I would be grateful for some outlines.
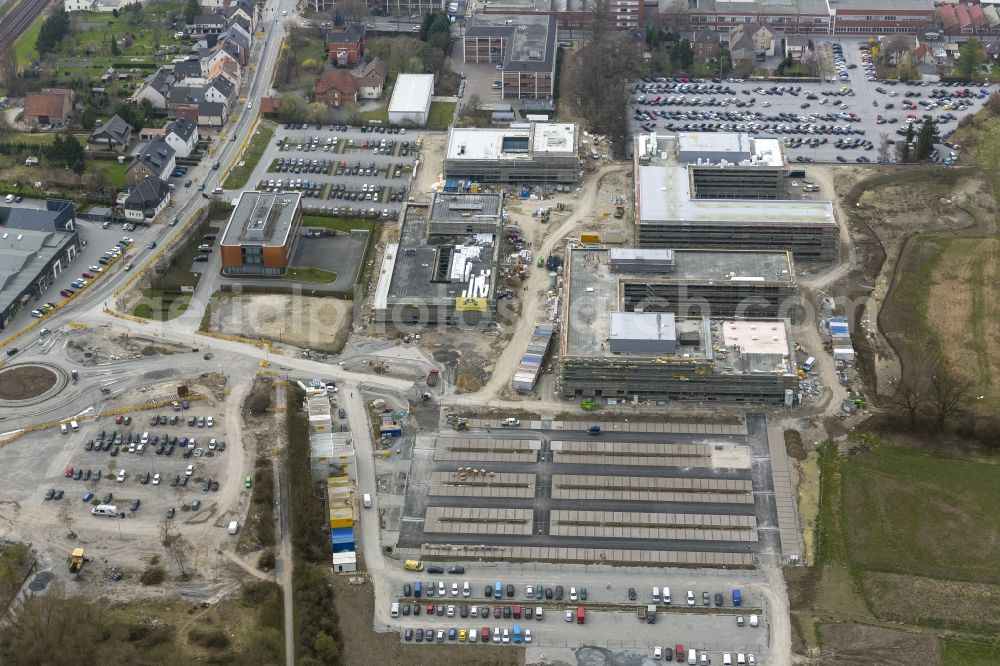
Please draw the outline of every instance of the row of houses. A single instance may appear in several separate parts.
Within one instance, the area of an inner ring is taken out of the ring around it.
[[[200,39],[193,54],[161,68],[140,85],[130,98],[133,103],[149,102],[154,108],[167,110],[169,116],[175,119],[185,118],[200,126],[217,127],[223,125],[237,103],[244,69],[248,64],[252,47],[252,35],[257,19],[256,8],[251,0],[230,0],[225,8],[208,15],[199,15],[188,27],[189,32]]]

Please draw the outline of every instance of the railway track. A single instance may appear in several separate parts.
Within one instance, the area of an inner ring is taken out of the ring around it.
[[[12,47],[15,41],[41,13],[47,5],[49,0],[23,0],[0,20],[0,47]]]

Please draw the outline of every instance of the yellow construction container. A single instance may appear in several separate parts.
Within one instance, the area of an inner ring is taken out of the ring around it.
[[[354,527],[354,513],[351,507],[330,508],[330,528]]]
[[[580,238],[580,242],[587,243],[600,243],[600,236],[595,233],[581,233]]]

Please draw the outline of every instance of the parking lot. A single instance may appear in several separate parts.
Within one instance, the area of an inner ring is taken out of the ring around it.
[[[597,439],[572,427],[555,432],[527,423],[516,429],[484,428],[478,432],[448,433],[417,439],[402,511],[387,514],[387,522],[399,525],[398,547],[465,544],[477,548],[520,548],[524,557],[573,561],[575,551],[612,551],[623,564],[656,561],[692,564],[714,562],[723,566],[752,565],[753,553],[774,553],[781,549],[772,526],[777,525],[770,468],[750,463],[767,450],[767,436],[761,432],[717,433],[604,432]]]
[[[299,191],[303,193],[303,206],[307,211],[346,217],[396,219],[408,192],[419,155],[422,132],[402,128],[299,125],[285,125],[277,127],[274,138],[247,183],[264,191]]]
[[[927,117],[936,123],[943,142],[964,115],[976,113],[996,86],[968,82],[956,85],[878,80],[861,42],[846,40],[838,51],[835,42],[822,42],[817,45],[830,55],[834,71],[827,82],[748,82],[737,79],[719,80],[647,79],[629,83],[633,101],[628,118],[634,132],[721,131],[743,131],[754,135],[782,137],[789,162],[892,162],[897,157],[891,151],[881,155],[882,140],[897,141],[904,135],[907,122],[915,123],[915,131]],[[955,160],[950,154],[961,149],[939,145],[938,162],[948,164]]]
[[[767,654],[767,603],[755,586],[736,583],[736,587],[704,589],[707,581],[683,571],[663,571],[656,575],[645,572],[615,576],[613,581],[590,587],[575,581],[573,572],[541,571],[518,576],[518,584],[495,580],[503,575],[477,571],[466,575],[465,567],[444,566],[449,574],[436,574],[437,568],[428,565],[424,572],[413,572],[411,581],[393,586],[393,595],[399,602],[397,622],[403,641],[470,643],[505,644],[513,642],[514,624],[531,633],[529,643],[537,647],[571,647],[598,645],[607,649],[620,649],[651,658],[654,647],[668,648],[674,653],[677,645],[703,652],[716,664],[721,664],[723,653],[732,653],[734,665],[738,654],[755,654],[755,661],[762,664]],[[648,604],[656,605],[655,623],[645,621]],[[740,589],[741,606],[733,606],[734,589]],[[584,608],[584,627],[578,623],[577,608]],[[497,582],[501,584],[501,597],[495,596]]]
[[[203,521],[215,514],[215,501],[222,485],[238,482],[226,475],[225,428],[220,416],[206,414],[206,405],[195,402],[187,409],[161,411],[150,415],[120,416],[61,435],[72,452],[60,477],[45,479],[50,487],[40,499],[52,503],[67,502],[71,511],[92,512],[99,506],[115,506],[118,514],[129,514],[138,519],[160,521],[165,517]],[[210,512],[200,516],[202,508]]]

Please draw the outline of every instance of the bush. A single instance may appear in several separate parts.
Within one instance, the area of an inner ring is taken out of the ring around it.
[[[223,629],[208,629],[197,626],[193,626],[188,632],[188,638],[191,643],[210,649],[221,649],[228,648],[230,644],[230,640]]]
[[[140,576],[140,582],[144,585],[159,585],[165,580],[165,572],[163,568],[158,566],[149,566]]]
[[[263,571],[272,571],[276,565],[276,557],[273,548],[266,548],[261,554],[258,559],[257,568]]]

